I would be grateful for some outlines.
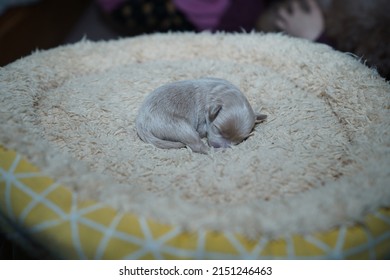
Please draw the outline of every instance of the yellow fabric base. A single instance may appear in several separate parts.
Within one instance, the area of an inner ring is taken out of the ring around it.
[[[388,258],[390,254],[390,208],[384,208],[366,217],[361,225],[343,226],[327,232],[320,232],[305,236],[296,235],[286,236],[278,240],[271,240],[263,236],[254,242],[237,235],[219,232],[201,232],[191,233],[183,232],[177,228],[159,223],[130,213],[120,213],[111,207],[94,201],[80,201],[77,195],[64,186],[58,184],[51,178],[41,175],[40,170],[16,152],[0,147],[0,218],[4,221],[11,221],[5,230],[12,233],[16,228],[21,229],[31,238],[60,258],[71,259],[230,259],[325,259],[333,258],[340,259],[375,259]]]

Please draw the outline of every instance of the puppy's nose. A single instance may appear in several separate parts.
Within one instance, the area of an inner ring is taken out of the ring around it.
[[[210,145],[215,148],[220,148],[221,147],[219,143],[214,142],[210,142]]]
[[[227,148],[231,146],[229,144],[224,142],[222,143],[212,141],[211,140],[209,144],[213,147],[216,148]]]

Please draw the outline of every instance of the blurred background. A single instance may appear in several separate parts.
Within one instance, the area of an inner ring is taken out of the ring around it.
[[[30,0],[12,1],[1,0],[0,9],[0,66],[3,66],[19,58],[27,55],[37,49],[47,49],[55,47],[59,45],[76,42],[85,37],[92,40],[105,40],[117,38],[118,34],[110,28],[103,21],[96,4],[93,0]]]
[[[390,80],[390,0],[4,0],[0,0],[0,68],[37,50],[43,50],[77,42],[84,38],[93,41],[114,39],[146,33],[189,30],[196,31],[206,30],[245,31],[255,30],[265,32],[284,32],[297,37],[306,37],[293,28],[298,18],[298,25],[313,32],[311,40],[327,44],[339,50],[356,54],[363,62],[376,69],[386,79]],[[27,250],[7,241],[5,233],[0,232],[0,259],[19,258],[31,258]],[[299,2],[302,9],[293,6],[293,2]],[[39,258],[50,257],[43,251]],[[33,247],[30,251],[36,251]],[[317,6],[313,6],[314,1]]]
[[[42,50],[76,42],[84,38],[95,41],[114,39],[147,33],[173,31],[200,31],[204,30],[217,31],[242,31],[283,32],[293,36],[300,37],[327,44],[339,50],[356,54],[363,62],[376,69],[384,77],[390,80],[390,0],[225,0],[26,0],[0,0],[0,66],[4,66],[17,59],[25,56],[38,49]]]

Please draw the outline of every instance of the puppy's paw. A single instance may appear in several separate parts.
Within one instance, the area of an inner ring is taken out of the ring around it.
[[[188,146],[193,152],[198,153],[204,154],[208,154],[210,150],[210,148],[201,141],[195,144],[188,145]]]

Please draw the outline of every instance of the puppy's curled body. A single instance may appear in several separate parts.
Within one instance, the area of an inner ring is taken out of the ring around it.
[[[225,80],[214,78],[203,78],[201,79],[180,81],[161,86],[148,95],[141,106],[136,119],[136,127],[138,135],[143,141],[164,149],[189,147],[194,152],[207,154],[210,148],[200,139],[207,136],[209,145],[218,148],[223,147],[225,148],[239,143],[248,137],[253,129],[256,121],[266,119],[265,115],[256,116],[247,100],[237,87]]]

